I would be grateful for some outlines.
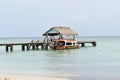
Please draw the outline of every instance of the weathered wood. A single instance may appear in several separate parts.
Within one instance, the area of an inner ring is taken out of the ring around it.
[[[20,45],[21,45],[22,51],[29,50],[30,50],[31,46],[32,48],[32,50],[38,50],[39,48],[37,47],[41,46],[42,51],[43,49],[48,50],[49,43],[40,42],[38,43],[12,43],[0,44],[0,46],[6,46],[6,52],[11,51],[13,51],[13,46]],[[85,47],[85,44],[89,43],[92,44],[93,47],[97,46],[96,45],[96,41],[78,41],[77,43],[81,45],[81,47]]]
[[[11,51],[12,53],[13,49],[13,46],[11,45],[6,45],[6,52]]]
[[[26,46],[28,51],[29,49],[30,51],[30,46],[29,45]]]
[[[96,46],[96,42],[92,42],[93,46],[95,47]]]
[[[36,50],[39,50],[39,45],[36,45]]]
[[[42,51],[44,49],[44,45],[42,43],[41,47]]]
[[[9,46],[6,45],[6,52],[10,51],[9,50]]]
[[[85,47],[85,43],[81,43],[81,47]]]
[[[79,41],[76,43],[81,44],[81,47],[85,47],[85,43],[86,44],[88,43],[93,44],[91,45],[95,47],[96,45],[96,41]]]
[[[42,45],[43,43],[44,42],[40,42],[38,43],[8,43],[0,44],[0,46],[13,45],[13,46],[16,45],[34,45],[32,44],[37,45]]]
[[[36,48],[36,46],[34,45],[32,45],[32,50],[35,50]]]
[[[42,51],[43,49],[48,50],[49,43],[43,43],[41,46]]]
[[[22,45],[22,51],[25,51],[25,45]]]
[[[10,49],[11,53],[13,50],[13,46],[11,44]]]
[[[45,50],[48,50],[48,44],[45,45]]]

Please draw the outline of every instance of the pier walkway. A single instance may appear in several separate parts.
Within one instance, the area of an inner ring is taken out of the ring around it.
[[[85,47],[87,45],[84,45],[88,43],[92,44],[93,47],[97,46],[96,45],[96,41],[77,41],[78,44],[81,44],[81,47]]]
[[[28,50],[32,50],[30,49],[35,50],[39,50],[40,47],[42,49],[40,50],[46,49],[47,50],[49,46],[49,43],[39,42],[31,42],[27,43],[10,43],[0,44],[0,46],[5,46],[5,48],[6,52],[11,51],[12,53],[13,49],[13,46],[17,46],[17,45],[21,46],[22,51]],[[85,47],[87,45],[84,45],[88,43],[92,44],[93,47],[97,46],[96,45],[96,41],[79,41],[76,43],[80,44],[81,47]]]

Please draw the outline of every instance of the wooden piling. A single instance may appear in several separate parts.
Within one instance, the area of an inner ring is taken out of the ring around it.
[[[22,51],[25,51],[25,45],[22,45]]]
[[[30,51],[30,49],[29,45],[26,45],[28,51],[29,49]]]
[[[81,43],[81,47],[85,47],[85,43]]]
[[[9,46],[7,44],[6,46],[6,52],[10,51],[9,50]]]
[[[41,47],[42,51],[44,49],[44,45],[42,43]]]
[[[36,50],[39,50],[39,45],[36,45]]]
[[[94,42],[92,44],[94,48],[96,46],[96,42]]]
[[[35,50],[36,46],[34,45],[32,45],[32,50]]]
[[[48,50],[48,44],[45,45],[45,50]]]
[[[49,47],[48,43],[43,43],[41,46],[42,51],[43,49],[48,50],[48,45]]]
[[[13,46],[11,44],[10,49],[11,53],[13,50]]]
[[[6,52],[7,52],[11,51],[12,53],[13,49],[13,45],[6,45]],[[10,49],[10,50],[9,51],[9,49]]]

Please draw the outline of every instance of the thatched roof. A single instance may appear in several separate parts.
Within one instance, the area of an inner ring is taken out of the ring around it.
[[[65,27],[57,26],[58,27],[53,27],[51,28],[42,35],[47,36],[45,35],[51,36],[62,35],[71,36],[75,36],[79,34],[75,32],[71,29],[69,27]]]

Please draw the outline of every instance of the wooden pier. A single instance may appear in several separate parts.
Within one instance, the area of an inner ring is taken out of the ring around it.
[[[40,43],[12,43],[0,44],[0,46],[5,46],[6,47],[5,51],[6,49],[6,52],[11,51],[13,51],[13,46],[17,46],[17,45],[21,46],[22,51],[28,50],[27,51],[32,49],[33,50],[38,50],[40,45],[41,47],[41,49],[48,49],[48,43],[44,43],[42,42]]]
[[[81,45],[81,47],[85,47],[86,45],[84,44],[92,44],[93,47],[97,46],[96,45],[96,41],[78,41],[77,43]]]
[[[41,50],[46,49],[44,50],[48,50],[49,44],[50,43],[38,42],[37,43],[31,42],[33,43],[29,42],[31,43],[10,43],[0,44],[0,46],[5,46],[6,47],[5,51],[6,49],[6,52],[12,51],[11,52],[13,51],[13,46],[17,46],[17,45],[21,46],[22,51],[23,51],[27,50],[25,51],[32,50],[39,50],[39,46],[41,49]],[[88,43],[92,44],[93,47],[97,46],[96,45],[96,41],[79,41],[76,43],[80,44],[81,47],[85,47],[87,45],[84,45]]]

